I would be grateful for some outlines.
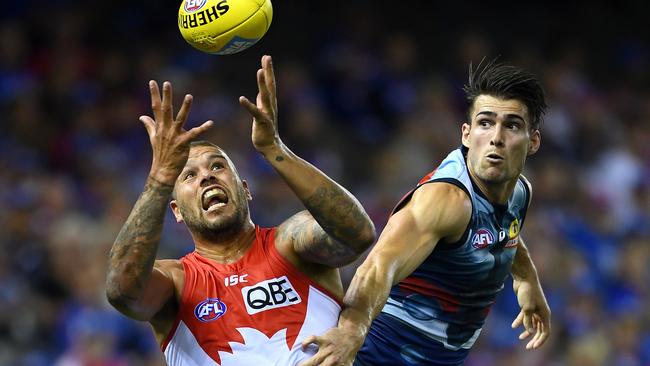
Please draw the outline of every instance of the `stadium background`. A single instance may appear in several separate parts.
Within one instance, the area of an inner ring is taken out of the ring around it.
[[[380,231],[394,202],[459,143],[465,103],[461,91],[469,62],[500,55],[502,60],[533,70],[542,78],[551,106],[542,129],[542,149],[530,159],[525,173],[534,184],[534,198],[524,231],[553,312],[553,334],[540,351],[526,352],[509,326],[518,309],[507,283],[466,365],[650,365],[650,30],[646,18],[649,6],[643,1],[528,5],[421,1],[274,1],[274,21],[267,36],[253,48],[233,56],[219,57],[202,54],[184,43],[176,28],[177,1],[142,2],[57,0],[3,3],[0,27],[0,263],[0,365],[159,365],[161,359],[147,326],[122,317],[108,306],[103,292],[108,249],[142,187],[150,162],[150,146],[137,116],[150,113],[147,80],[172,80],[178,98],[189,91],[195,96],[191,124],[214,118],[216,125],[206,137],[226,148],[253,190],[253,219],[261,225],[274,225],[301,208],[297,200],[251,146],[249,118],[237,104],[238,95],[255,96],[255,74],[261,54],[273,54],[278,82],[281,137],[292,149],[350,189],[363,203]],[[158,257],[178,257],[193,247],[184,228],[168,218]],[[355,269],[352,265],[343,272],[346,283]]]

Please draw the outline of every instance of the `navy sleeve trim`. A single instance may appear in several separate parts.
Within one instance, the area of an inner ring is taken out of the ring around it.
[[[458,180],[454,178],[438,178],[426,182],[423,184],[426,184],[434,182],[443,182],[451,184],[456,186],[462,189],[468,196],[471,200],[471,196],[467,188],[464,184]]]
[[[527,180],[527,179],[520,175],[519,179],[522,184],[524,188],[525,193],[525,197],[526,203],[521,212],[521,219],[520,228],[523,227],[523,224],[525,220],[528,208],[530,206],[531,196],[530,188],[529,184],[530,184]]]
[[[526,194],[526,204],[522,210],[521,211],[521,223],[519,224],[520,230],[524,227],[524,222],[526,219],[526,214],[528,211],[528,207],[530,207],[530,201],[531,197],[530,190],[530,184],[526,178],[522,175],[519,175],[519,180],[524,187],[524,191]]]

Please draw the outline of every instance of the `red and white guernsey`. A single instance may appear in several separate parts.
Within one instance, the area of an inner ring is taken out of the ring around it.
[[[220,264],[193,252],[181,258],[185,275],[185,281],[178,313],[174,326],[167,338],[161,346],[168,364],[172,366],[203,366],[208,365],[231,366],[252,365],[256,366],[275,365],[279,366],[296,365],[311,356],[314,352],[302,352],[301,341],[309,335],[317,335],[336,325],[341,308],[340,304],[333,295],[303,274],[277,251],[274,240],[276,229],[256,227],[256,238],[248,252],[237,262],[230,264]]]

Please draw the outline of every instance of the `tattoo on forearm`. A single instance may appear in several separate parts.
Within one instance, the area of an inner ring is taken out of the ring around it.
[[[343,262],[354,257],[367,247],[368,230],[374,230],[371,221],[359,203],[345,191],[337,188],[319,187],[313,195],[303,202],[310,211],[299,216],[293,226],[284,233],[290,236],[285,238],[291,240],[295,243],[303,243],[308,246],[303,253],[318,262],[335,264]]]
[[[312,196],[307,199],[305,203],[308,209],[314,218],[327,233],[336,239],[345,242],[356,242],[364,232],[364,226],[368,224],[369,218],[359,203],[352,197],[347,192],[336,189],[328,189],[324,187],[320,187]]]
[[[144,286],[146,281],[152,270],[156,255],[157,247],[160,240],[165,212],[173,187],[158,182],[152,179],[148,179],[145,188],[133,208],[127,220],[118,234],[110,252],[109,259],[107,287],[113,290],[128,299],[135,299]]]
[[[336,240],[326,233],[312,217],[309,212],[305,211],[295,216],[291,224],[281,235],[281,240],[292,242],[306,259],[319,263],[327,263],[333,265],[338,265],[346,262],[349,258],[354,258],[357,254],[353,248]]]

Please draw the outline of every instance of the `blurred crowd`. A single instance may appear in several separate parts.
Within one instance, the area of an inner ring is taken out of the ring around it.
[[[460,128],[466,104],[461,90],[469,63],[495,57],[538,73],[547,92],[550,107],[542,127],[542,149],[529,159],[525,173],[534,186],[533,202],[523,230],[553,312],[552,337],[539,351],[526,351],[510,326],[519,309],[508,283],[500,296],[466,365],[473,366],[521,365],[632,366],[650,365],[650,128],[650,30],[643,18],[648,6],[638,1],[590,6],[588,17],[578,5],[513,5],[502,9],[483,4],[417,1],[401,6],[389,1],[306,2],[276,1],[272,28],[260,43],[240,54],[224,57],[205,55],[185,44],[175,27],[178,1],[144,2],[90,2],[58,0],[3,3],[0,27],[0,268],[0,365],[116,366],[164,364],[148,326],[123,317],[109,306],[103,293],[108,250],[144,184],[151,158],[149,140],[137,117],[150,113],[147,80],[172,81],[179,106],[183,93],[194,94],[190,127],[212,118],[216,126],[203,137],[225,148],[252,189],[251,212],[255,223],[271,227],[302,208],[298,200],[257,153],[250,142],[250,118],[237,102],[238,95],[255,96],[255,74],[261,54],[273,54],[278,87],[281,137],[290,148],[351,190],[361,200],[380,231],[396,201],[460,143]],[[187,231],[168,214],[158,258],[178,258],[194,248]],[[347,285],[358,262],[341,271]]]

